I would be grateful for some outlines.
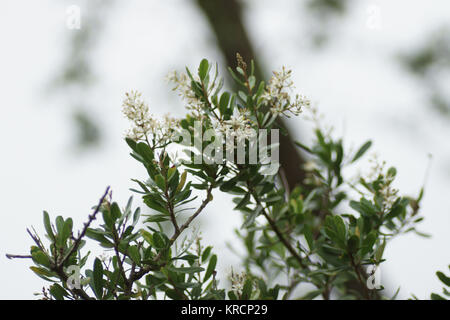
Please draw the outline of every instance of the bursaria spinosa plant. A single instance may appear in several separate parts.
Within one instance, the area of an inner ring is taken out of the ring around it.
[[[423,189],[415,197],[403,195],[394,188],[396,170],[376,161],[372,174],[348,177],[348,167],[354,167],[371,146],[370,140],[354,152],[345,151],[343,140],[333,137],[330,131],[321,128],[317,110],[306,96],[296,93],[291,76],[293,72],[284,67],[274,72],[267,84],[255,78],[253,61],[248,66],[238,54],[237,67],[228,71],[239,88],[236,92],[223,90],[223,81],[218,74],[218,67],[203,59],[194,75],[190,70],[170,73],[167,78],[184,103],[188,114],[183,118],[155,117],[140,92],[132,91],[125,94],[122,111],[132,124],[126,138],[132,157],[146,169],[147,176],[134,180],[135,186],[131,191],[140,197],[150,213],[145,215],[133,205],[132,197],[124,207],[115,202],[108,188],[79,231],[73,231],[73,219],[59,216],[53,222],[48,213],[44,212],[45,236],[39,236],[35,230],[27,230],[34,242],[29,255],[7,255],[11,258],[30,258],[35,263],[31,270],[50,284],[39,295],[45,299],[311,299],[384,299],[383,287],[376,274],[384,262],[384,251],[391,238],[410,232],[417,232],[416,225],[423,219],[418,215]],[[218,257],[204,239],[192,231],[192,223],[213,200],[213,194],[230,193],[234,196],[234,210],[242,212],[243,222],[236,234],[245,249],[241,265],[227,274],[217,274]],[[304,166],[306,177],[296,188],[290,190],[285,182],[286,171],[278,163],[278,134],[286,134],[276,125],[278,117],[309,117],[315,121],[313,142],[297,144],[308,160]],[[88,241],[98,245],[103,253],[93,255],[84,248]],[[439,274],[448,286],[448,279]]]

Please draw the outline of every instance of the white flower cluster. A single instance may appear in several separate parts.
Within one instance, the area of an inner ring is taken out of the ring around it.
[[[245,272],[238,273],[234,273],[234,272],[232,269],[230,278],[231,284],[231,290],[236,294],[239,296],[241,295],[244,287],[245,282],[247,278],[247,276]]]
[[[175,85],[172,90],[177,90],[182,98],[186,104],[186,108],[193,111],[200,112],[203,107],[204,103],[199,100],[196,96],[194,92],[191,87],[191,80],[187,74],[183,73],[179,73],[176,71],[171,71],[166,77],[166,81],[171,82]]]
[[[299,115],[304,107],[309,107],[311,103],[309,99],[306,96],[297,94],[293,99],[290,94],[294,86],[293,82],[291,78],[292,74],[292,70],[288,70],[284,65],[280,71],[274,71],[271,79],[270,80],[262,97],[269,104],[271,113],[275,115],[281,114],[286,116],[290,113],[294,115]]]
[[[124,115],[133,123],[132,129],[127,133],[127,137],[137,141],[144,141],[151,142],[153,146],[163,146],[174,136],[175,131],[179,124],[177,120],[166,115],[162,120],[154,118],[149,112],[148,104],[142,99],[142,94],[136,91],[131,91],[130,93],[126,93],[126,97],[122,106]]]
[[[227,138],[227,143],[233,143],[234,139],[239,143],[244,141],[255,137],[257,133],[253,128],[254,123],[249,119],[246,112],[240,112],[236,106],[233,111],[233,115],[227,120],[215,123],[214,127]]]
[[[386,161],[379,162],[376,155],[373,155],[369,161],[373,164],[371,173],[367,176],[367,180],[372,181],[376,180],[380,178],[383,182],[380,186],[380,192],[383,198],[384,205],[386,210],[390,209],[399,196],[398,194],[399,190],[392,187],[392,183],[395,178],[395,172],[392,172],[391,169],[386,170]]]

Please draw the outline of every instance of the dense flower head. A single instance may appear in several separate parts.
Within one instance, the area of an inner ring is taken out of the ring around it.
[[[232,138],[236,138],[238,142],[240,142],[254,137],[256,132],[253,128],[254,123],[250,120],[245,112],[241,112],[236,108],[235,108],[232,115],[229,120],[223,121],[221,125],[222,130],[227,136]]]
[[[157,119],[150,114],[148,105],[142,98],[142,94],[136,91],[127,92],[122,106],[124,115],[133,123],[133,127],[127,132],[127,137],[136,141],[144,141],[151,142],[153,146],[158,147],[163,146],[168,143],[175,133],[175,131],[179,124],[178,120],[167,115],[166,115],[161,119]]]
[[[386,169],[386,161],[379,161],[376,155],[373,155],[371,159],[369,160],[372,164],[371,172],[367,175],[366,180],[369,181],[373,181],[378,180],[380,189],[379,191],[383,199],[384,204],[386,209],[391,208],[394,203],[399,197],[398,193],[398,189],[394,188],[392,184],[395,178],[396,172],[394,168]]]
[[[294,115],[299,115],[304,107],[309,107],[311,103],[309,99],[306,96],[298,94],[292,97],[290,93],[294,87],[294,84],[291,78],[292,74],[292,71],[283,66],[280,71],[274,71],[270,80],[262,97],[270,107],[270,111],[275,115],[283,114],[288,117],[290,113]]]
[[[247,274],[245,272],[235,273],[232,269],[230,277],[231,285],[231,290],[233,291],[239,296],[241,295],[244,287],[245,282],[247,278]]]
[[[261,125],[256,123],[251,110],[244,106],[235,105],[231,115],[227,117],[219,116],[214,112],[214,106],[218,103],[213,101],[213,95],[220,91],[223,81],[217,78],[217,65],[215,73],[210,79],[209,75],[205,78],[208,84],[204,88],[205,94],[201,99],[192,86],[201,84],[205,80],[200,80],[199,75],[192,75],[181,72],[173,71],[166,76],[166,80],[174,85],[172,90],[177,91],[184,102],[186,108],[197,121],[207,121],[209,126],[215,130],[227,146],[236,143],[241,143],[247,140],[249,141],[257,136],[256,128]],[[156,119],[150,114],[148,105],[142,98],[141,93],[134,91],[127,93],[123,105],[123,113],[129,120],[133,122],[133,126],[126,136],[137,141],[147,141],[156,146],[163,146],[169,142],[179,127],[179,122],[167,115],[162,119]],[[292,71],[283,66],[280,71],[274,71],[272,76],[262,95],[263,103],[267,104],[273,117],[282,116],[299,115],[304,107],[309,108],[311,104],[309,99],[303,95],[291,95],[294,85],[292,79]],[[246,69],[246,65],[238,55],[238,62],[241,69]]]
[[[129,120],[134,122],[138,122],[149,117],[149,110],[148,106],[142,98],[142,94],[136,91],[132,91],[125,94],[126,96],[125,100],[123,101],[122,110],[124,114]]]
[[[183,100],[186,104],[186,108],[189,110],[199,111],[203,108],[203,103],[198,98],[195,94],[191,87],[191,80],[186,73],[180,73],[176,71],[171,71],[166,77],[166,81],[174,84],[173,91],[178,91],[179,95]]]

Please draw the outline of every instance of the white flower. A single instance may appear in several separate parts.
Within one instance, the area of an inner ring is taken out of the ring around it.
[[[241,113],[238,108],[234,108],[233,113],[229,120],[224,121],[225,128],[224,129],[226,134],[228,138],[237,138],[237,141],[240,142],[244,140],[249,139],[254,137],[256,133],[252,126],[253,125],[252,121],[245,116],[245,113]]]
[[[230,126],[230,129],[233,130],[237,130],[244,127],[245,125],[246,120],[244,116],[239,112],[238,108],[234,108],[233,113],[233,114],[230,118],[230,120],[226,120],[225,123]]]
[[[385,209],[390,209],[395,202],[399,197],[398,193],[398,189],[393,188],[392,184],[395,178],[395,173],[393,173],[388,169],[386,169],[386,162],[384,161],[380,162],[376,154],[373,154],[369,160],[372,164],[372,170],[364,179],[368,181],[380,180],[379,189],[380,193],[383,198]]]
[[[281,114],[287,116],[289,112],[294,115],[299,115],[304,107],[310,107],[310,100],[303,95],[296,95],[293,100],[289,93],[294,87],[292,79],[291,80],[292,71],[283,66],[281,71],[274,71],[273,75],[268,84],[265,91],[262,96],[263,100],[270,106],[270,112],[275,115]]]
[[[129,92],[131,93],[126,93],[126,97],[123,103],[123,112],[126,117],[131,121],[137,121],[146,118],[148,115],[148,106],[141,97],[141,93],[134,91]]]
[[[173,91],[177,90],[179,94],[186,103],[186,108],[189,110],[193,110],[198,112],[203,108],[204,103],[199,100],[195,94],[191,87],[191,80],[187,74],[183,73],[179,73],[176,71],[171,71],[166,77],[166,81],[174,83]]]
[[[126,93],[126,97],[123,103],[123,114],[134,124],[127,134],[127,137],[139,142],[141,140],[149,142],[151,141],[155,147],[159,147],[165,145],[174,135],[179,124],[177,120],[167,115],[161,120],[154,118],[149,112],[148,106],[141,97],[141,93],[132,90],[130,93]]]
[[[303,168],[304,170],[310,172],[308,171],[313,171],[318,169],[318,166],[316,162],[311,160],[306,162],[305,162],[303,166]]]
[[[232,271],[231,269],[231,274],[230,278],[231,284],[231,290],[235,292],[239,297],[242,293],[247,276],[245,272],[238,273],[234,273],[233,269]]]

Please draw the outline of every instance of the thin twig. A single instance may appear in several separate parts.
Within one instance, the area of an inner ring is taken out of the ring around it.
[[[171,201],[172,201],[169,195],[168,188],[168,183],[167,176],[165,173],[165,186],[164,195],[167,201],[167,205],[166,207],[169,212],[171,221],[173,226],[175,230],[175,232],[179,232],[179,228],[174,211],[174,209],[173,205]]]
[[[277,236],[278,238],[286,248],[291,254],[298,262],[302,268],[306,268],[306,265],[304,263],[302,258],[297,251],[293,248],[291,244],[283,235],[276,224],[276,222],[271,218],[262,205],[257,195],[256,196],[252,189],[249,190],[258,205],[262,207],[262,213],[268,222],[270,226]],[[250,188],[248,184],[246,185]]]
[[[119,247],[120,242],[120,238],[115,227],[113,227],[114,245],[114,251],[117,258],[117,263],[119,268],[120,274],[121,274],[123,278],[125,283],[126,291],[128,291],[129,283],[125,271],[123,267],[123,260],[121,260],[118,245]]]
[[[9,259],[25,259],[32,258],[32,256],[30,255],[18,255],[10,254],[6,254],[6,257]]]
[[[367,300],[370,300],[370,295],[367,286],[363,280],[359,269],[355,262],[353,255],[350,252],[350,261],[353,268],[356,274],[361,286],[363,290],[363,294]]]
[[[100,211],[101,206],[109,192],[110,188],[108,185],[104,194],[99,201],[99,202],[96,208],[93,213],[89,216],[88,220],[85,224],[84,222],[84,227],[82,231],[76,239],[72,247],[59,263],[55,262],[57,265],[57,267],[62,266],[65,262],[78,248],[80,244],[82,239],[85,235],[89,226],[96,218],[97,213]]]
[[[182,225],[180,227],[178,231],[175,231],[173,235],[169,241],[168,248],[172,247],[171,246],[185,229],[189,227],[190,223],[201,213],[206,206],[211,200],[211,194],[213,187],[211,184],[207,190],[207,194],[205,198],[200,206],[192,216],[190,216],[188,220]],[[141,278],[147,273],[152,270],[158,270],[166,264],[164,263],[157,265],[158,261],[161,259],[163,254],[166,250],[161,250],[155,258],[153,259],[152,264],[149,264],[143,267],[138,271],[134,274],[132,278],[130,276],[130,281],[134,282],[135,281]]]

